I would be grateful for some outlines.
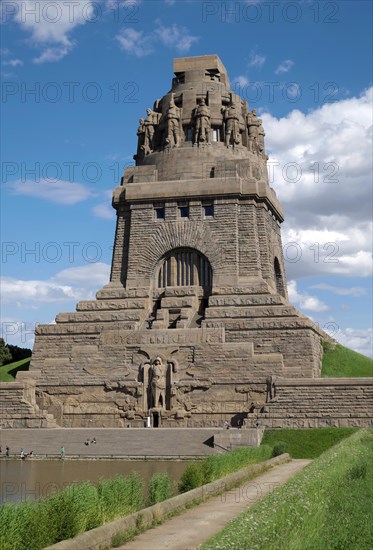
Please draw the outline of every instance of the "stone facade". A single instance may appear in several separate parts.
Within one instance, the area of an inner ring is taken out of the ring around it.
[[[320,376],[322,354],[321,339],[328,336],[288,302],[280,228],[284,215],[275,193],[268,183],[263,126],[255,111],[249,111],[248,104],[231,91],[226,71],[217,55],[175,59],[172,90],[154,104],[139,121],[136,166],[126,169],[121,184],[113,193],[113,206],[118,212],[110,282],[97,293],[97,300],[78,303],[76,312],[59,314],[54,325],[38,326],[30,371],[26,376],[35,380],[37,405],[52,415],[60,427],[108,427],[123,426],[204,427],[221,426],[225,419],[238,426],[272,399],[271,389],[273,377],[291,379],[315,379]]]
[[[35,382],[31,380],[24,381],[8,382],[0,383],[0,393],[1,397],[0,414],[0,424],[1,428],[55,428],[57,425],[53,415],[49,414],[47,410],[42,410],[37,406],[35,395]]]
[[[314,428],[337,427],[373,427],[373,389],[372,378],[331,378],[329,379],[306,379],[302,380],[282,379],[272,379],[272,391],[271,398],[266,405],[259,407],[252,413],[248,415],[247,425],[252,427],[259,418],[260,426],[270,428]]]

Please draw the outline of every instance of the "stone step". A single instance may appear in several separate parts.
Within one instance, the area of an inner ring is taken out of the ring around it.
[[[33,450],[36,455],[58,455],[62,444],[65,448],[66,456],[72,455],[97,456],[137,456],[141,457],[164,456],[200,456],[218,453],[211,447],[213,435],[223,430],[208,428],[204,429],[170,428],[107,428],[103,429],[73,428],[56,428],[43,430],[25,429],[14,430],[6,429],[1,430],[0,435],[3,448],[7,445],[11,447],[11,452],[18,452],[21,447],[28,451]],[[88,445],[84,444],[87,439],[91,441],[95,436],[97,443]]]
[[[222,316],[212,319],[206,319],[203,324],[209,328],[225,327],[226,331],[254,331],[256,333],[263,330],[268,331],[283,329],[287,331],[288,333],[293,330],[297,330],[306,328],[315,329],[313,322],[305,318],[301,317],[263,317],[259,319],[247,318],[231,318]],[[246,337],[250,338],[250,332]],[[299,363],[299,358],[297,360]]]
[[[209,297],[209,307],[228,307],[232,306],[236,307],[245,306],[264,306],[271,307],[277,305],[289,305],[283,297],[278,294],[274,295],[266,293],[260,294],[249,294],[246,292],[241,294],[217,294],[215,293]]]
[[[83,334],[86,335],[96,335],[106,330],[128,331],[139,330],[140,322],[119,321],[103,322],[100,321],[95,324],[83,323],[63,323],[43,325],[38,325],[35,330],[35,334],[39,336],[67,336]],[[42,346],[42,337],[38,342],[38,346]]]
[[[132,309],[140,309],[138,310],[148,309],[150,306],[150,302],[149,298],[126,298],[128,299],[108,300],[82,301],[77,304],[76,309],[78,312],[83,311],[110,311]]]
[[[96,293],[96,300],[122,300],[130,298],[138,299],[139,298],[149,298],[149,292],[147,289],[141,288],[127,289],[121,286],[116,287],[108,285]]]
[[[102,322],[113,322],[130,321],[135,322],[140,320],[143,313],[141,310],[136,310],[124,309],[126,310],[106,311],[83,311],[68,313],[61,313],[56,316],[56,323],[79,323]]]
[[[296,318],[300,317],[295,308],[289,306],[287,307],[282,305],[268,306],[263,305],[262,307],[253,306],[251,307],[240,306],[240,307],[235,306],[227,307],[229,306],[211,307],[211,306],[206,309],[206,319],[219,319],[248,318],[252,319],[257,318],[277,318],[275,317],[287,318],[292,317]]]

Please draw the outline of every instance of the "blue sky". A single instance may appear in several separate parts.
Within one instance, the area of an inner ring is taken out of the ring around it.
[[[116,220],[110,198],[125,165],[133,162],[138,122],[146,108],[170,89],[173,57],[218,53],[228,71],[232,85],[263,117],[272,183],[286,211],[283,235],[290,300],[343,343],[372,356],[371,212],[372,48],[372,3],[368,1],[300,2],[243,1],[239,2],[163,1],[10,1],[3,0],[1,7],[2,44],[2,185],[2,333],[9,343],[31,346],[34,323],[51,322],[59,311],[74,311],[77,300],[91,296],[107,282]]]

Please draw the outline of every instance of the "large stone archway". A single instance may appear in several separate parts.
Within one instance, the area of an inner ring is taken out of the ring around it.
[[[156,269],[155,276],[155,287],[158,289],[163,289],[171,287],[188,287],[192,286],[201,287],[206,292],[212,288],[212,283],[213,271],[210,263],[206,256],[197,250],[192,248],[184,247],[186,248],[177,248],[170,251],[163,256]]]

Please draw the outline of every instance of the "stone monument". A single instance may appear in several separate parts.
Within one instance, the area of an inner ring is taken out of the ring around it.
[[[268,183],[263,123],[241,98],[231,90],[226,70],[217,55],[175,59],[171,91],[156,101],[140,121],[135,167],[126,168],[120,186],[114,190],[113,201],[117,219],[110,282],[98,292],[96,300],[78,302],[76,313],[60,313],[55,324],[38,326],[30,370],[20,377],[35,384],[37,406],[62,427],[143,427],[148,416],[153,427],[221,427],[226,420],[234,426],[246,425],[261,414],[264,419],[270,405],[277,401],[278,380],[289,380],[295,390],[304,379],[315,385],[320,375],[322,352],[321,340],[328,337],[320,328],[290,304],[288,300],[280,227],[285,215],[275,193]],[[286,409],[282,416],[289,418],[291,413]]]

